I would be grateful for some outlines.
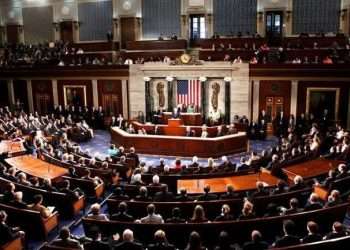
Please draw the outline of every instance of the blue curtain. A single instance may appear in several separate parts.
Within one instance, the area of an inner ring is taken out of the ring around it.
[[[113,19],[113,10],[112,1],[110,0],[109,1],[89,2],[83,3],[79,3],[78,8],[78,14],[79,22],[81,22],[79,32],[81,41],[107,40],[106,35],[108,31],[112,31]]]
[[[180,0],[142,0],[142,14],[143,20],[142,24],[143,34],[143,38],[149,39],[153,39],[158,38],[161,33],[165,36],[170,36],[174,33],[179,36],[180,34],[180,12],[181,4]]]
[[[237,35],[238,32],[247,33],[245,32],[255,33],[257,28],[257,0],[213,0],[214,27],[214,32],[223,35],[227,35],[232,34]]]
[[[45,6],[43,7],[37,7],[23,8],[22,12],[23,18],[24,34],[24,38],[26,43],[40,43],[49,41],[53,41],[54,38],[53,33],[53,10],[52,6]]]
[[[341,0],[293,0],[293,34],[303,33],[334,32],[338,32],[339,28],[339,13],[341,6]]]

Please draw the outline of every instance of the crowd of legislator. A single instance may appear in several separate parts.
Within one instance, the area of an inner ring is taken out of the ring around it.
[[[347,200],[350,189],[344,191],[332,190],[326,201],[322,201],[316,193],[310,192],[307,202],[294,198],[290,199],[289,208],[278,204],[270,204],[265,209],[257,210],[254,203],[254,198],[276,195],[304,189],[314,185],[330,188],[332,182],[349,177],[349,166],[341,163],[336,170],[331,170],[327,178],[321,178],[316,181],[308,181],[299,176],[295,177],[293,184],[288,184],[283,167],[294,162],[306,161],[322,155],[328,158],[349,161],[350,151],[349,133],[338,124],[333,124],[327,111],[317,118],[302,115],[296,119],[291,116],[288,120],[282,113],[274,119],[275,131],[280,140],[277,146],[259,153],[253,152],[250,156],[243,158],[239,164],[234,164],[225,156],[218,165],[212,158],[208,159],[208,166],[202,166],[195,155],[191,164],[183,165],[180,158],[171,165],[166,165],[162,159],[158,165],[150,166],[140,161],[133,147],[127,152],[123,147],[117,148],[112,145],[105,160],[91,156],[86,152],[81,151],[79,145],[69,139],[70,131],[75,127],[92,137],[94,132],[87,123],[91,123],[94,128],[103,128],[103,111],[99,109],[95,112],[75,112],[75,108],[62,109],[58,107],[52,115],[27,114],[19,110],[11,112],[9,107],[0,108],[0,130],[2,139],[15,139],[25,136],[24,145],[28,152],[39,156],[47,155],[71,166],[68,173],[72,177],[88,180],[97,185],[104,182],[103,178],[90,174],[93,169],[108,169],[114,164],[120,167],[127,166],[126,159],[133,159],[135,166],[126,168],[129,172],[119,172],[117,167],[110,180],[112,199],[127,201],[139,201],[148,202],[146,217],[128,213],[128,205],[124,202],[119,204],[117,213],[108,215],[101,213],[99,204],[93,204],[87,218],[102,220],[134,221],[144,223],[182,223],[186,222],[205,223],[212,221],[224,221],[247,220],[255,218],[286,215],[336,206]],[[210,186],[205,186],[203,193],[197,196],[187,194],[187,190],[182,187],[178,196],[169,190],[166,184],[160,182],[161,176],[176,174],[225,173],[254,169],[258,172],[260,167],[265,168],[280,179],[276,188],[266,189],[263,182],[257,181],[257,189],[248,194],[236,192],[232,186],[227,186],[227,192],[218,195],[210,192]],[[39,211],[43,218],[50,216],[52,211],[45,206],[45,201],[41,195],[36,195],[31,204],[26,204],[23,193],[16,190],[16,184],[35,187],[45,190],[63,192],[74,200],[85,193],[79,188],[72,188],[68,180],[62,181],[59,185],[53,184],[48,180],[30,176],[12,167],[1,165],[0,177],[11,181],[3,194],[1,202],[19,209],[30,209]],[[70,235],[69,229],[63,227],[58,239],[52,242],[53,245],[91,249],[101,248],[128,249],[174,249],[173,245],[167,242],[165,231],[156,231],[154,243],[148,247],[135,241],[131,230],[126,230],[120,235],[114,236],[106,243],[97,229],[92,229],[93,235],[91,239],[83,238],[79,239]],[[325,235],[319,235],[317,222],[311,221],[307,222],[308,235],[298,235],[293,221],[286,221],[283,225],[284,235],[280,235],[276,232],[277,239],[264,239],[264,232],[253,231],[251,241],[244,244],[243,249],[266,249],[269,245],[284,246],[335,238],[348,235],[346,227],[339,221],[334,222],[331,232]],[[196,205],[191,216],[183,215],[179,207],[174,207],[171,217],[167,217],[152,203],[177,201],[186,202],[238,199],[244,200],[240,213],[232,213],[230,205],[224,204],[215,216],[206,217],[206,206]],[[0,215],[1,224],[0,235],[5,235],[2,244],[17,236],[25,238],[25,233],[18,228],[10,228],[6,223],[7,213],[1,210]],[[217,241],[218,249],[234,249],[235,237],[222,231]],[[187,249],[205,249],[197,232],[193,232],[189,237]],[[259,123],[272,121],[263,110],[259,117]],[[123,121],[121,117],[112,119],[111,125],[122,125]],[[78,174],[76,168],[87,168],[86,174]],[[153,175],[151,182],[145,181],[144,177],[148,174]],[[158,188],[157,192],[151,194],[151,188]],[[132,186],[135,192],[129,193]],[[52,136],[52,140],[48,141],[48,136]]]

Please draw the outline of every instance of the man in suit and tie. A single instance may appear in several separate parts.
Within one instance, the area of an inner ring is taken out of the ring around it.
[[[129,230],[131,229],[125,229],[122,236],[123,237],[123,241],[120,243],[114,246],[114,250],[142,250],[144,249],[142,245],[143,244],[138,243],[134,241],[133,231]]]

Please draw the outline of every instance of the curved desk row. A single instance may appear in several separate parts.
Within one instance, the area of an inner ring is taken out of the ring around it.
[[[239,132],[236,134],[213,138],[188,137],[180,136],[147,135],[130,134],[114,126],[111,130],[111,137],[114,144],[126,147],[135,147],[138,153],[158,155],[177,156],[184,156],[191,157],[195,155],[199,157],[221,157],[219,156],[243,152],[247,151],[248,142],[247,137],[245,132]]]

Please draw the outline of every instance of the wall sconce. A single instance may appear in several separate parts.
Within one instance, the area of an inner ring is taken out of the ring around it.
[[[171,82],[174,80],[174,77],[170,76],[167,76],[166,79],[166,81]]]
[[[207,81],[207,77],[203,76],[201,76],[200,78],[199,76],[199,81],[202,82],[206,82]]]
[[[232,77],[225,77],[224,80],[226,82],[231,82],[232,81]]]
[[[151,78],[147,76],[143,77],[143,80],[146,82],[150,82],[151,80]]]

